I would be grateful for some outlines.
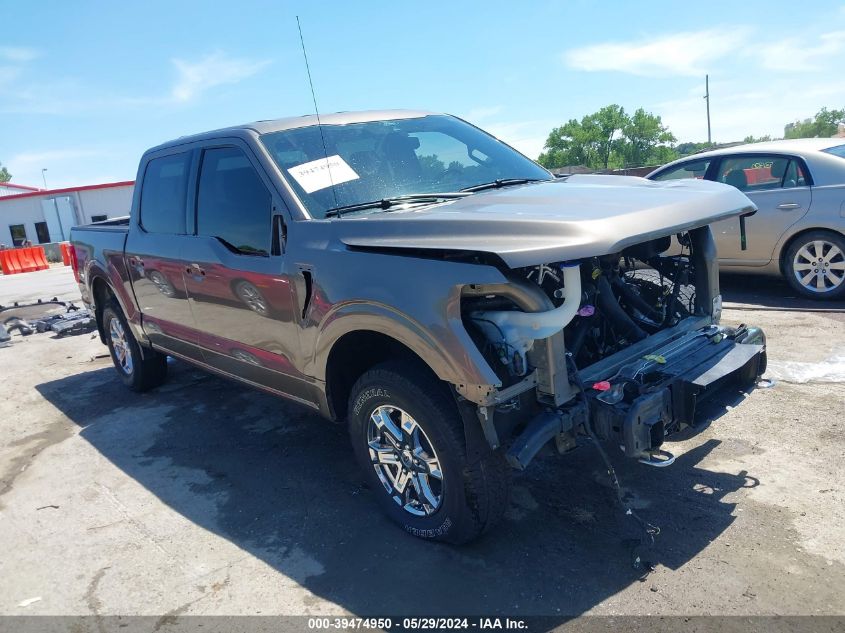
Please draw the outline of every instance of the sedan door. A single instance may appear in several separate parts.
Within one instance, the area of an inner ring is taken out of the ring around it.
[[[809,211],[812,199],[810,180],[803,161],[796,157],[774,154],[747,154],[722,157],[712,170],[708,170],[708,178],[733,186],[744,192],[758,208],[758,212],[746,219],[747,249],[742,251],[740,236],[739,217],[713,223],[712,228],[717,244],[720,262],[726,265],[751,266],[764,266],[772,260],[776,245],[783,234]]]

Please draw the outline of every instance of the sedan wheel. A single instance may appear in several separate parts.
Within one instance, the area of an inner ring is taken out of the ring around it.
[[[787,255],[788,279],[793,287],[806,296],[816,298],[838,298],[845,290],[845,244],[842,238],[832,233],[819,231],[809,234],[791,247]]]

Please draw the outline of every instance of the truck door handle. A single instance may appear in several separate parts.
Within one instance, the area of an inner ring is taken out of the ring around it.
[[[778,205],[777,206],[778,209],[785,210],[789,210],[796,209],[801,207],[801,205],[797,203],[792,202],[790,203],[782,203]]]
[[[195,263],[187,267],[186,271],[188,274],[205,276],[205,271],[202,267]]]

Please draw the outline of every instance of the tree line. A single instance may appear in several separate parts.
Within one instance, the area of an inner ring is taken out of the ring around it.
[[[712,145],[705,142],[689,142],[677,143],[677,138],[663,125],[661,117],[639,108],[630,116],[620,105],[612,104],[585,116],[581,120],[571,119],[563,125],[555,128],[550,133],[537,162],[549,169],[579,165],[594,169],[613,169],[651,165],[657,165],[710,148]],[[834,109],[822,108],[814,117],[786,126],[784,138],[830,137],[836,134],[839,125],[845,122],[845,109]],[[776,140],[767,135],[761,137],[747,136],[742,142],[749,143]]]

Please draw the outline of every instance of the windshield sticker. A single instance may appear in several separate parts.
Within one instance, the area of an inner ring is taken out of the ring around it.
[[[358,174],[337,154],[329,157],[316,160],[298,165],[287,170],[307,194],[325,188],[354,180],[359,178]]]

